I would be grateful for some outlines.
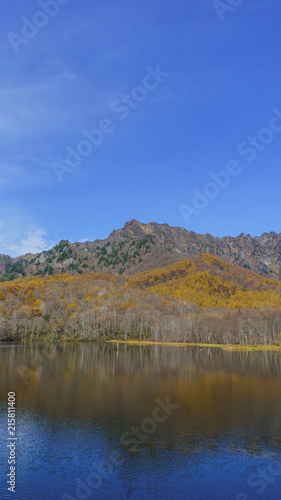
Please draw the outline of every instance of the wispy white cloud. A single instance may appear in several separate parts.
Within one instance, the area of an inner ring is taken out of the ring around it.
[[[56,244],[50,237],[44,227],[39,224],[33,223],[32,220],[28,214],[21,212],[16,208],[7,207],[0,210],[0,253],[9,255],[12,257],[16,257],[24,255],[28,253],[38,253],[51,248]]]
[[[104,239],[101,237],[97,237],[91,236],[93,237],[83,238],[78,240],[79,243],[92,242],[96,240]],[[75,241],[73,240],[72,242],[74,243]]]
[[[14,244],[5,243],[0,246],[4,246],[5,252],[6,253],[13,257],[24,255],[28,253],[35,254],[51,248],[56,244],[50,240],[46,232],[43,228],[33,228],[28,231],[23,235],[21,237],[19,242]]]
[[[51,163],[43,159],[30,155],[18,155],[14,158],[7,157],[5,160],[0,161],[0,185],[5,186],[20,186],[22,187],[36,185],[41,185],[46,186],[53,181],[53,171],[51,167]]]

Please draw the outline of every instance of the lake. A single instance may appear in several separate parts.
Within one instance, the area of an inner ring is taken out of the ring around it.
[[[1,446],[1,499],[32,500],[141,499],[244,500],[248,499],[281,500],[281,365],[279,353],[261,352],[227,352],[216,348],[118,345],[101,343],[63,344],[53,345],[18,345],[8,344],[0,346]],[[16,392],[16,441],[7,441],[7,404],[8,392]],[[8,492],[7,475],[10,469],[7,443],[15,442],[16,466],[16,493]]]

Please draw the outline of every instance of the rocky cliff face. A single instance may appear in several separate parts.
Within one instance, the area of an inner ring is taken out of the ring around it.
[[[281,235],[273,232],[257,237],[242,234],[236,237],[215,238],[209,234],[203,235],[188,231],[184,228],[172,227],[167,224],[159,224],[155,223],[143,224],[133,219],[125,224],[124,228],[112,232],[107,239],[91,242],[71,244],[67,241],[63,240],[51,250],[35,255],[28,255],[14,259],[4,255],[0,255],[0,274],[3,280],[9,280],[24,276],[45,275],[60,273],[80,274],[91,271],[128,275],[138,272],[159,268],[185,258],[201,253],[211,254],[243,268],[248,269],[267,277],[274,278],[281,276]]]

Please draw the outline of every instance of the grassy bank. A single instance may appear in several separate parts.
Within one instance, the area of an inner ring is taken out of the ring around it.
[[[258,352],[263,351],[274,351],[281,352],[281,346],[275,345],[262,345],[230,344],[213,344],[195,343],[173,342],[140,341],[130,340],[126,341],[114,340],[110,340],[106,343],[119,343],[133,345],[161,345],[177,347],[195,347],[204,348],[209,347],[216,348],[220,348],[227,351],[254,351]]]
[[[112,340],[69,337],[62,337],[58,339],[54,339],[51,335],[38,338],[34,337],[33,338],[21,339],[0,340],[0,345],[9,343],[30,344],[34,343],[39,344],[62,343],[102,343],[123,344],[139,346],[149,346],[158,345],[174,347],[188,347],[211,348],[218,348],[226,351],[241,352],[243,351],[248,352],[259,352],[263,351],[272,352],[281,352],[281,345],[266,345],[260,344],[256,345],[240,344],[193,343],[181,342],[170,342],[152,341],[124,340],[110,339]]]

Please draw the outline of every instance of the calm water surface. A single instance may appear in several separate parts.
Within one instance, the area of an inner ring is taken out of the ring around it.
[[[279,353],[232,353],[214,349],[186,348],[158,346],[134,346],[97,344],[63,345],[52,346],[0,346],[1,444],[1,499],[29,500],[144,499],[241,500],[252,499],[281,500],[281,363]],[[7,431],[7,394],[10,390],[16,392],[17,410],[17,486],[15,494],[7,492],[6,476],[8,472]],[[168,401],[174,406],[170,410],[162,406]],[[107,466],[110,457],[114,465]]]

